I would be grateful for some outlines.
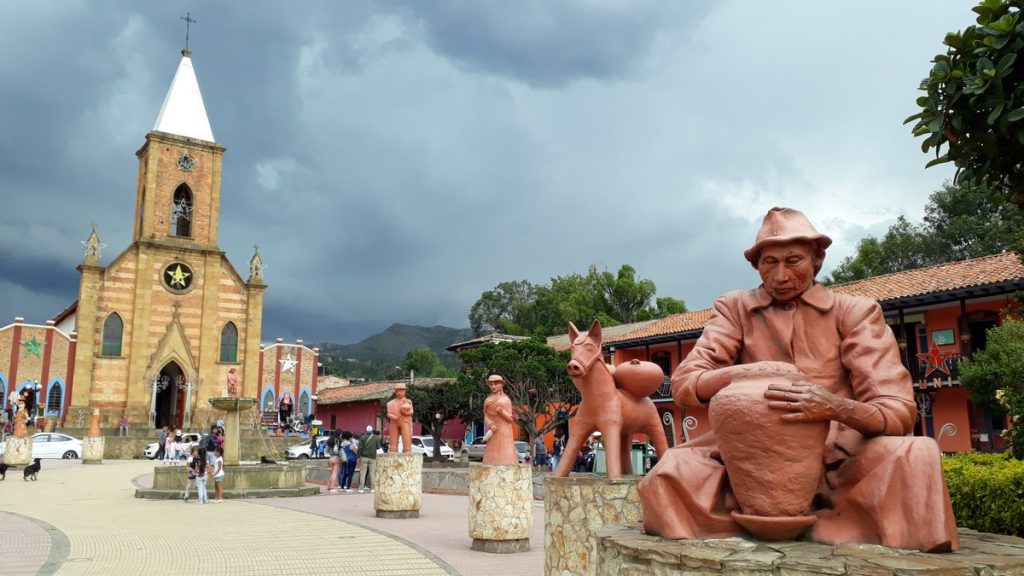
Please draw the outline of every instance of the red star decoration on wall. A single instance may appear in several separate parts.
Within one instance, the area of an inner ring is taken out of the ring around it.
[[[922,364],[925,377],[936,371],[940,371],[950,377],[950,371],[946,364],[946,357],[940,351],[936,344],[932,342],[931,347],[927,353],[920,353],[916,355],[918,359]]]

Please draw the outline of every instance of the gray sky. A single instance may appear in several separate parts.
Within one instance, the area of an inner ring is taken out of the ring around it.
[[[39,324],[77,298],[78,272],[90,222],[97,222],[106,264],[130,243],[137,168],[135,153],[154,123],[185,44],[182,16],[191,9],[193,62],[215,137],[225,147],[220,246],[244,275],[255,242],[268,265],[264,336],[354,342],[395,322],[466,327],[469,308],[482,292],[505,280],[547,281],[553,276],[630,263],[664,295],[684,299],[691,310],[707,306],[719,293],[757,284],[756,274],[742,258],[767,208],[783,204],[801,209],[834,241],[824,272],[850,253],[863,235],[883,233],[900,213],[919,220],[928,196],[953,174],[950,168],[923,169],[928,159],[901,120],[914,113],[918,87],[946,32],[972,24],[971,3],[919,1],[629,2],[592,1],[336,2],[48,2],[7,0],[0,24],[0,312],[0,325],[19,315]]]

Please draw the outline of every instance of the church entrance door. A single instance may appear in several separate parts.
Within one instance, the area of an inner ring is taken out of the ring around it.
[[[179,385],[184,385],[185,379],[183,371],[176,362],[170,361],[160,372],[161,389],[157,392],[156,403],[156,413],[155,424],[157,428],[167,426],[173,429],[181,426],[181,416],[179,406]]]

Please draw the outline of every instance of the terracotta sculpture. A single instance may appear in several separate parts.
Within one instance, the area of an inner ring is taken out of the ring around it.
[[[812,540],[831,543],[874,543],[893,547],[931,551],[958,549],[958,535],[934,439],[911,436],[916,410],[909,374],[902,364],[896,341],[876,301],[829,291],[814,281],[831,240],[817,231],[800,211],[774,207],[766,216],[753,246],[743,254],[760,274],[763,284],[752,290],[733,292],[720,297],[699,341],[672,375],[672,398],[683,407],[710,404],[714,431],[669,451],[639,486],[645,530],[669,538],[721,538],[743,534],[743,528],[767,538],[792,538],[813,522]],[[817,483],[810,497],[806,486]],[[822,440],[821,423],[829,429]]]
[[[100,436],[100,418],[101,414],[99,409],[93,409],[91,417],[90,427],[88,431],[88,436],[96,437]]]
[[[239,389],[238,376],[235,368],[233,367],[229,369],[227,376],[227,393],[229,396],[236,397],[239,395]]]
[[[659,457],[667,451],[668,444],[655,407],[649,396],[655,392],[663,380],[662,370],[655,364],[636,360],[617,368],[604,363],[602,355],[602,336],[600,322],[595,320],[588,332],[581,334],[570,321],[569,332],[571,359],[566,370],[580,391],[582,399],[575,416],[570,422],[570,431],[563,458],[553,474],[557,477],[567,477],[575,461],[575,456],[593,432],[600,431],[606,448],[606,467],[608,479],[632,473],[631,457],[632,435],[637,432],[646,433]]]
[[[492,393],[484,401],[484,416],[485,424],[488,428],[486,444],[482,460],[484,464],[503,465],[518,465],[518,455],[515,448],[512,425],[514,419],[511,400],[504,392],[504,380],[502,376],[494,374],[487,379]]]
[[[28,436],[28,429],[27,425],[28,419],[28,412],[26,409],[26,402],[20,397],[17,402],[17,409],[14,416],[13,431],[14,436],[19,437],[23,437]]]
[[[389,436],[389,445],[392,452],[399,452],[399,438],[401,438],[401,452],[407,453],[412,452],[412,445],[411,441],[413,406],[412,401],[406,398],[407,388],[406,384],[400,382],[395,387],[395,393],[396,397],[387,403],[387,417],[390,423]]]

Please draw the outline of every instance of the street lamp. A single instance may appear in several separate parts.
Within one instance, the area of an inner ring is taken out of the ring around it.
[[[149,426],[156,428],[156,401],[158,392],[164,390],[170,385],[171,381],[169,375],[157,373],[145,377],[144,385],[151,388],[152,392],[151,397],[151,403],[149,415]]]

